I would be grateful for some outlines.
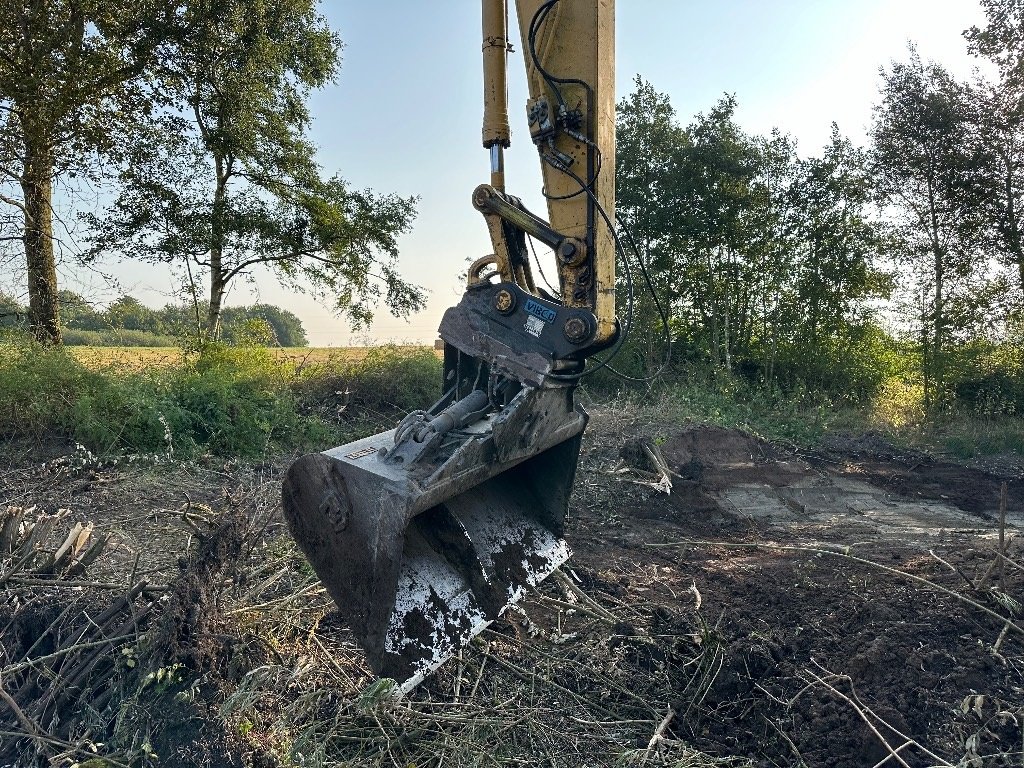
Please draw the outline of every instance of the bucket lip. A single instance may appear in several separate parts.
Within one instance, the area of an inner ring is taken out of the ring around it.
[[[397,683],[395,696],[399,698],[408,694],[440,667],[452,658],[453,654],[447,654],[437,657],[428,664],[418,668],[416,672],[405,680]],[[482,618],[478,623],[474,624],[469,633],[467,643],[492,624],[496,619]],[[509,606],[506,606],[499,615],[499,619],[507,610]]]

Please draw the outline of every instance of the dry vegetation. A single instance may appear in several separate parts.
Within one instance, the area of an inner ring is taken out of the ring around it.
[[[111,464],[82,453],[41,463],[14,457],[0,474],[0,499],[25,521],[65,508],[37,552],[45,564],[76,522],[91,523],[106,547],[88,568],[32,572],[13,543],[0,557],[0,764],[107,766],[667,766],[1012,766],[1024,758],[1023,550],[1015,538],[1024,499],[1024,481],[1009,475],[1003,504],[1010,522],[999,528],[999,494],[1004,478],[931,460],[867,440],[797,454],[735,430],[686,427],[658,412],[596,407],[570,520],[574,560],[405,700],[395,701],[373,679],[327,596],[289,538],[280,517],[277,493],[287,458],[257,463],[204,459],[183,463]],[[673,492],[661,493],[647,452],[627,449],[645,436],[668,465]],[[865,507],[874,493],[898,512],[935,516],[919,530]],[[759,518],[737,501],[754,492],[778,503]]]

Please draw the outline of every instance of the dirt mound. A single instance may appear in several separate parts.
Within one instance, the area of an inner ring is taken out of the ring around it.
[[[724,467],[764,462],[775,458],[777,451],[772,445],[750,434],[737,429],[729,429],[717,426],[693,424],[688,426],[665,440],[662,444],[662,449],[667,459],[680,466],[686,465],[692,462],[697,462],[704,466],[717,466]]]
[[[735,484],[761,484],[778,487],[811,473],[810,467],[789,453],[755,436],[737,429],[729,429],[712,425],[699,425],[693,424],[670,436],[661,446],[662,453],[672,469],[683,479],[696,482],[708,490],[719,490]]]

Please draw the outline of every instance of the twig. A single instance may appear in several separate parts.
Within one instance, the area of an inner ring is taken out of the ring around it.
[[[555,598],[538,592],[537,595],[541,602],[549,603],[559,608],[566,610],[575,611],[588,616],[596,620],[615,624],[618,620],[608,615],[601,614],[579,603],[572,603]]]
[[[4,573],[0,575],[0,587],[4,586],[9,579],[22,570],[24,566],[30,562],[38,553],[33,549],[22,556],[22,558],[13,565]]]
[[[999,552],[998,581],[1000,591],[1005,592],[1005,568],[1004,559],[1006,550],[1005,543],[1005,531],[1008,496],[1008,484],[1004,481],[1001,486],[999,530]]]
[[[463,649],[460,647],[457,658],[458,662],[455,678],[453,694],[455,701],[458,701],[461,690],[462,677],[465,666]]]
[[[484,652],[484,656],[476,679],[469,696],[470,699],[474,698],[480,684],[486,664],[490,656],[489,650],[485,649]]]
[[[45,749],[46,740],[53,741],[52,737],[26,715],[13,698],[3,689],[2,682],[2,678],[0,678],[0,698],[11,710],[20,724],[25,730],[27,735],[37,742],[40,748]]]
[[[26,586],[45,586],[102,589],[107,590],[124,590],[125,584],[121,583],[97,582],[57,579],[35,578],[28,576],[13,576],[10,580],[11,584]],[[166,585],[146,585],[140,590],[141,594],[165,592],[170,588]]]
[[[556,570],[553,575],[557,581],[574,594],[577,598],[586,603],[592,611],[597,613],[600,617],[613,624],[617,623],[619,620],[616,616],[604,608],[592,598],[572,583],[571,579],[560,570]]]
[[[801,753],[792,740],[779,725],[762,713],[762,717],[779,735],[788,745],[794,754],[798,761],[799,768],[807,768],[807,765],[803,758]],[[775,697],[768,694],[772,698],[779,702]],[[766,692],[765,689],[761,688],[761,690]]]
[[[962,570],[940,557],[931,549],[927,550],[931,556],[940,563],[944,565],[962,578],[972,590],[977,589],[971,579],[964,574]]]
[[[12,664],[0,670],[0,675],[6,675],[26,669],[35,667],[40,664],[62,658],[72,653],[114,643],[137,638],[136,634],[131,634],[102,640],[79,643],[44,656]]]
[[[865,712],[849,697],[830,684],[827,680],[820,677],[808,669],[806,672],[813,680],[850,705],[894,759],[905,768],[912,768],[889,743],[867,716]],[[849,680],[849,678],[830,674],[830,677]],[[902,750],[907,745],[906,743],[898,748]]]
[[[670,706],[665,717],[661,720],[647,746],[644,757],[642,758],[641,763],[645,763],[657,748],[665,739],[664,735],[676,713],[674,709]]]
[[[905,740],[905,744],[895,750],[897,753],[907,746],[913,746],[937,763],[937,768],[953,768],[953,765],[920,743],[891,725],[860,700],[855,690],[851,676],[845,675],[839,675],[831,672],[814,660],[815,665],[825,673],[827,677],[823,680],[827,689],[851,704],[863,719],[866,714],[874,718],[897,736]],[[849,684],[851,691],[851,695],[847,696],[828,683],[828,680],[840,680]],[[807,672],[813,677],[818,677],[812,672]],[[894,755],[897,760],[901,760],[898,755]],[[865,719],[870,728],[870,723]]]
[[[993,651],[999,654],[999,650],[1008,632],[1010,625],[1009,621],[1004,626],[996,640],[993,646]]]

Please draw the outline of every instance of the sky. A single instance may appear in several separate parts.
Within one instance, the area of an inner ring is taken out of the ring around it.
[[[401,238],[399,267],[403,277],[428,289],[427,309],[407,319],[392,318],[383,306],[369,332],[352,332],[347,322],[311,298],[285,291],[268,272],[234,288],[227,301],[234,306],[259,300],[289,309],[301,318],[312,346],[340,346],[368,342],[432,342],[443,310],[458,301],[467,263],[491,251],[484,221],[469,202],[472,189],[489,179],[489,156],[480,144],[482,77],[480,71],[480,9],[477,0],[395,0],[375,2],[324,0],[321,10],[345,43],[337,82],[312,95],[313,135],[326,176],[339,173],[352,187],[419,198],[413,230]],[[797,139],[800,155],[814,155],[827,143],[833,120],[855,143],[864,144],[879,86],[879,68],[906,58],[908,41],[914,42],[922,56],[937,60],[963,78],[979,63],[967,54],[962,31],[985,20],[976,0],[618,0],[616,71],[618,98],[628,95],[638,74],[670,98],[682,123],[711,108],[724,92],[736,94],[738,123],[750,134],[767,134],[775,127]],[[514,143],[506,155],[507,189],[534,211],[543,212],[539,166],[525,124],[526,91],[520,43],[510,59],[509,107]],[[138,264],[104,265],[103,272],[116,277],[116,288],[97,273],[76,269],[68,262],[61,268],[65,286],[99,302],[125,291],[156,307],[173,300],[174,278],[160,268]]]

